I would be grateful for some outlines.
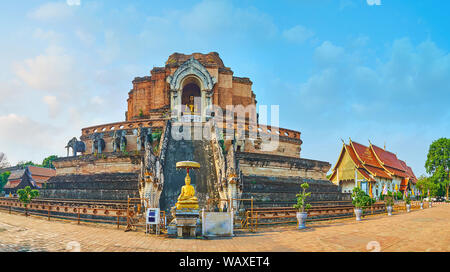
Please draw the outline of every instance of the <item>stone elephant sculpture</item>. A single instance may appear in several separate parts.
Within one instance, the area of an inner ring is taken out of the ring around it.
[[[73,156],[77,156],[77,153],[82,153],[86,151],[86,147],[84,142],[80,141],[78,141],[76,137],[75,137],[70,140],[65,148],[67,149],[67,156],[69,156],[69,149],[72,148],[73,152]]]
[[[106,145],[105,142],[103,138],[103,134],[99,134],[97,133],[91,136],[92,142],[92,153],[96,153],[101,154],[103,150],[104,150]]]
[[[125,152],[126,150],[127,141],[126,136],[127,132],[124,130],[120,130],[118,131],[114,131],[113,135],[112,136],[113,140],[112,141],[113,148],[113,152],[117,152],[118,150],[118,148],[121,152]]]

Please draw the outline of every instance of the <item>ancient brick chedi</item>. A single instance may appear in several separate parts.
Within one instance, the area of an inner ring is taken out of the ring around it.
[[[72,148],[72,157],[64,158],[54,162],[58,176],[50,180],[44,195],[55,197],[89,198],[93,197],[112,200],[125,198],[124,190],[128,196],[148,198],[151,206],[157,206],[167,210],[175,204],[180,189],[184,184],[184,174],[174,168],[177,161],[198,161],[203,167],[191,174],[192,183],[196,190],[200,205],[206,204],[209,199],[234,199],[244,197],[254,197],[256,202],[261,204],[280,205],[294,202],[301,183],[306,180],[316,186],[312,197],[317,200],[341,200],[345,195],[341,194],[339,188],[326,180],[326,174],[331,165],[327,162],[302,159],[300,132],[268,125],[260,122],[257,112],[257,102],[250,78],[235,77],[233,71],[224,64],[218,53],[213,52],[206,54],[195,53],[190,55],[175,53],[169,57],[164,67],[154,67],[149,76],[134,78],[127,102],[128,108],[125,114],[125,121],[83,128],[79,142],[75,137],[66,146],[68,153]],[[122,182],[120,186],[106,186],[102,189],[95,185],[101,174],[109,175],[112,183]],[[83,189],[78,189],[77,179],[83,182]],[[219,206],[228,205],[223,201],[218,201]],[[238,201],[233,201],[233,207],[238,207]],[[93,177],[90,189],[89,177]],[[100,194],[95,190],[105,190]]]

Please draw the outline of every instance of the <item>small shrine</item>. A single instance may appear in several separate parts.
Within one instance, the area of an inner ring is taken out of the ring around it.
[[[191,179],[189,175],[189,169],[200,169],[200,164],[196,162],[188,161],[177,162],[176,167],[178,169],[186,169],[187,173],[185,180],[185,185],[181,188],[181,192],[177,202],[175,206],[175,211],[174,215],[175,219],[175,223],[177,230],[177,237],[196,237],[196,230],[199,223],[199,206],[197,197],[195,195],[195,188],[191,184]]]

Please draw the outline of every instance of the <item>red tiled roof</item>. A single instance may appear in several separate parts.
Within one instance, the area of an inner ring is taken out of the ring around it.
[[[407,172],[410,177],[410,178],[414,185],[415,183],[416,185],[417,179],[414,173],[413,172],[411,167],[407,166]]]
[[[363,145],[352,141],[351,144],[354,148],[354,149],[358,156],[362,161],[365,165],[368,164],[379,168],[383,168],[382,167],[379,163],[369,147]]]
[[[363,145],[356,142],[350,141],[351,145],[353,148],[364,168],[366,169],[375,176],[384,178],[389,179],[391,179],[391,177],[383,168],[379,163],[371,149],[368,147]]]
[[[8,180],[7,184],[4,187],[4,188],[9,189],[15,188],[16,187],[20,184],[21,180],[22,179],[15,179],[13,180]]]
[[[358,168],[358,172],[364,176],[368,181],[374,181],[374,180],[367,171],[366,169],[362,168]]]
[[[386,178],[387,179],[391,179],[391,176],[387,173],[386,173],[384,169],[380,168],[377,168],[370,165],[364,165],[365,168],[372,173],[378,177]]]
[[[9,177],[8,176],[8,180],[12,180],[21,179],[23,176],[25,172],[25,169],[21,169],[13,171],[12,171]]]
[[[350,145],[346,145],[346,149],[348,152],[351,158],[358,168],[361,167],[362,167],[362,165],[358,158],[353,149]]]
[[[56,170],[48,168],[45,168],[33,166],[28,166],[28,168],[30,171],[33,177],[36,176],[48,177],[52,177],[56,175]]]
[[[402,166],[402,165],[400,161],[395,154],[378,147],[374,145],[371,145],[373,150],[375,153],[377,157],[384,165],[401,171],[405,171]]]
[[[371,175],[378,177],[389,179],[392,179],[392,176],[402,177],[401,188],[406,187],[409,180],[415,184],[417,180],[411,168],[403,161],[399,160],[395,154],[380,148],[371,144],[369,147],[350,140],[350,144],[348,145],[344,144],[344,148],[352,160],[355,164],[358,171],[360,173],[368,180],[373,181],[374,179]],[[342,152],[337,164],[340,162],[343,156],[343,150]],[[336,174],[334,168],[332,177]]]

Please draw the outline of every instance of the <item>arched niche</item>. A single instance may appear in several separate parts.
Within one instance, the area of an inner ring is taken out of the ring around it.
[[[183,103],[183,91],[187,92],[191,89],[199,88],[200,92],[200,111],[201,121],[205,121],[207,117],[206,114],[206,109],[212,106],[212,98],[214,85],[217,83],[217,79],[211,75],[203,65],[192,57],[180,66],[173,75],[167,77],[167,81],[170,85],[171,108],[172,112],[172,118],[180,120],[181,114],[185,109]]]

